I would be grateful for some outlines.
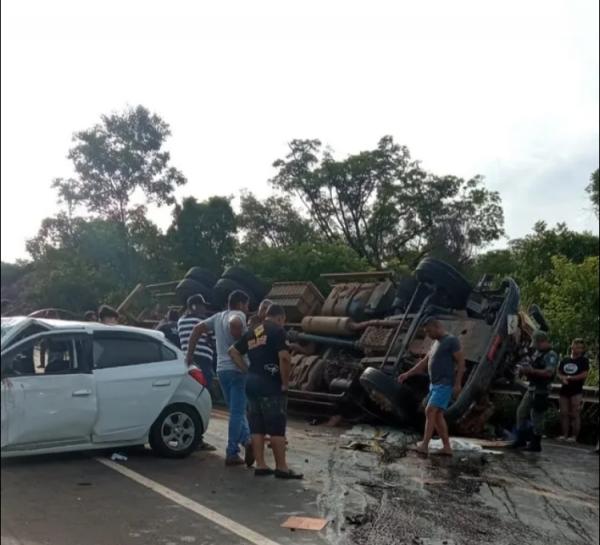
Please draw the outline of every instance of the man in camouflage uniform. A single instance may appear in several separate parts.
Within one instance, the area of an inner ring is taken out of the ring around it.
[[[533,342],[536,349],[531,361],[519,365],[519,374],[525,377],[529,382],[528,390],[524,395],[517,411],[517,440],[512,444],[512,448],[525,448],[532,452],[541,452],[541,441],[544,430],[544,419],[547,408],[551,382],[555,374],[559,359],[557,353],[553,350],[547,333],[538,330],[533,337]],[[526,425],[527,420],[531,420],[533,435],[531,441],[527,444],[528,435]]]

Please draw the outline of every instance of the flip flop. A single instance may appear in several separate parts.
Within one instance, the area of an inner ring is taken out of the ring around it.
[[[275,473],[273,469],[267,468],[258,468],[254,470],[254,475],[258,477],[259,476],[269,476],[274,474]]]
[[[303,479],[303,475],[298,473],[296,473],[292,470],[285,471],[279,470],[275,470],[274,473],[276,478],[285,479]]]

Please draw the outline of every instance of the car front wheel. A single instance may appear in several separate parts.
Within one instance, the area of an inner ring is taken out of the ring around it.
[[[173,404],[164,409],[150,430],[149,441],[152,449],[161,456],[169,458],[184,458],[196,450],[202,439],[202,423],[196,411],[192,408],[183,404]]]

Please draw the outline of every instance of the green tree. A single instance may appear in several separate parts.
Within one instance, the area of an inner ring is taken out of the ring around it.
[[[195,265],[201,265],[217,273],[221,273],[224,267],[232,262],[237,242],[235,237],[237,230],[236,217],[231,205],[231,199],[224,197],[212,197],[205,201],[199,203],[193,196],[184,199],[181,205],[176,205],[173,214],[173,221],[167,233],[168,243],[171,248],[171,253],[179,268],[183,270]]]
[[[596,169],[592,174],[590,178],[590,182],[586,189],[589,194],[590,199],[592,203],[594,210],[597,216],[599,215],[600,199],[600,169]]]
[[[313,242],[306,242],[297,245],[282,247],[265,247],[259,252],[254,252],[240,257],[242,264],[260,276],[265,282],[270,283],[277,281],[311,281],[317,285],[325,295],[330,289],[328,282],[319,276],[323,273],[365,271],[370,269],[369,264],[343,243]]]
[[[594,356],[598,354],[598,346],[600,303],[598,278],[599,270],[599,256],[585,258],[582,262],[576,263],[563,256],[553,256],[552,261],[552,267],[546,276],[538,278],[536,282],[545,315],[549,322],[555,343],[562,353],[566,353],[573,338],[578,337],[584,337]]]
[[[549,228],[545,222],[537,222],[534,227],[533,233],[523,238],[511,241],[510,246],[516,266],[514,274],[522,289],[524,301],[528,302],[539,302],[543,296],[539,280],[547,277],[553,269],[553,257],[562,256],[576,264],[582,263],[587,257],[599,256],[599,242],[598,237],[588,232],[581,233],[570,230],[565,224],[559,223],[553,228]]]
[[[335,160],[330,151],[323,151],[320,140],[292,140],[288,156],[273,163],[278,172],[271,182],[276,188],[300,199],[321,234],[328,242],[344,241],[357,254],[372,266],[381,267],[391,259],[414,255],[418,256],[440,246],[450,246],[457,254],[457,261],[468,261],[474,249],[499,238],[503,233],[503,215],[499,195],[486,189],[481,177],[465,180],[452,176],[434,176],[423,170],[418,162],[411,159],[408,148],[396,144],[389,135],[381,139],[376,149],[352,155],[342,160]]]
[[[302,217],[295,208],[291,200],[287,197],[273,195],[262,201],[250,192],[244,192],[241,197],[240,206],[241,210],[238,216],[238,224],[244,233],[244,243],[250,248],[257,250],[264,246],[277,247],[284,247],[308,241],[314,241],[319,238],[310,221]]]
[[[68,180],[57,179],[54,183],[63,199],[70,197],[73,201],[83,204],[87,210],[102,217],[118,221],[124,227],[127,222],[130,203],[136,191],[144,194],[147,203],[174,204],[173,194],[175,187],[185,184],[186,180],[182,173],[170,165],[170,154],[162,148],[170,133],[169,125],[141,105],[118,113],[101,116],[101,122],[90,128],[76,133],[73,138],[74,144],[67,157],[73,161],[76,177]]]

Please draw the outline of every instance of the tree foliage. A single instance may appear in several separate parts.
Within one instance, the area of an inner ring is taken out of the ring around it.
[[[170,165],[170,154],[162,148],[170,133],[170,128],[160,117],[141,106],[120,112],[101,116],[101,122],[89,129],[78,132],[73,136],[74,144],[67,157],[72,160],[76,177],[68,180],[58,179],[54,182],[61,197],[83,204],[87,210],[102,217],[119,221],[122,226],[127,222],[129,205],[136,192],[142,192],[147,202],[159,205],[174,203],[173,192],[176,186],[182,186],[186,181],[182,173]]]
[[[185,198],[181,205],[176,205],[173,214],[173,222],[167,233],[168,242],[171,249],[171,254],[179,269],[183,270],[195,265],[200,265],[209,269],[216,273],[220,273],[226,265],[232,262],[237,243],[236,238],[237,226],[236,217],[232,207],[230,198],[220,197],[212,197],[205,201],[199,202],[193,197]]]
[[[311,222],[300,215],[290,198],[285,196],[273,195],[262,201],[250,192],[244,192],[241,197],[238,223],[244,234],[244,242],[248,250],[256,251],[265,246],[280,248],[317,240],[319,238]]]
[[[503,233],[503,214],[499,194],[485,189],[481,176],[466,180],[453,176],[435,176],[425,171],[417,161],[412,160],[408,148],[396,144],[389,135],[381,139],[376,149],[352,155],[342,160],[336,160],[328,149],[323,151],[320,140],[292,140],[288,155],[273,164],[279,170],[271,182],[276,188],[299,199],[324,238],[330,242],[343,241],[372,266],[380,267],[389,261],[415,251],[422,254],[437,246],[450,244],[459,261],[468,260],[474,249],[499,238]]]
[[[600,169],[596,169],[592,174],[590,178],[590,182],[586,189],[588,193],[593,206],[595,212],[597,216],[599,216],[600,198]]]

